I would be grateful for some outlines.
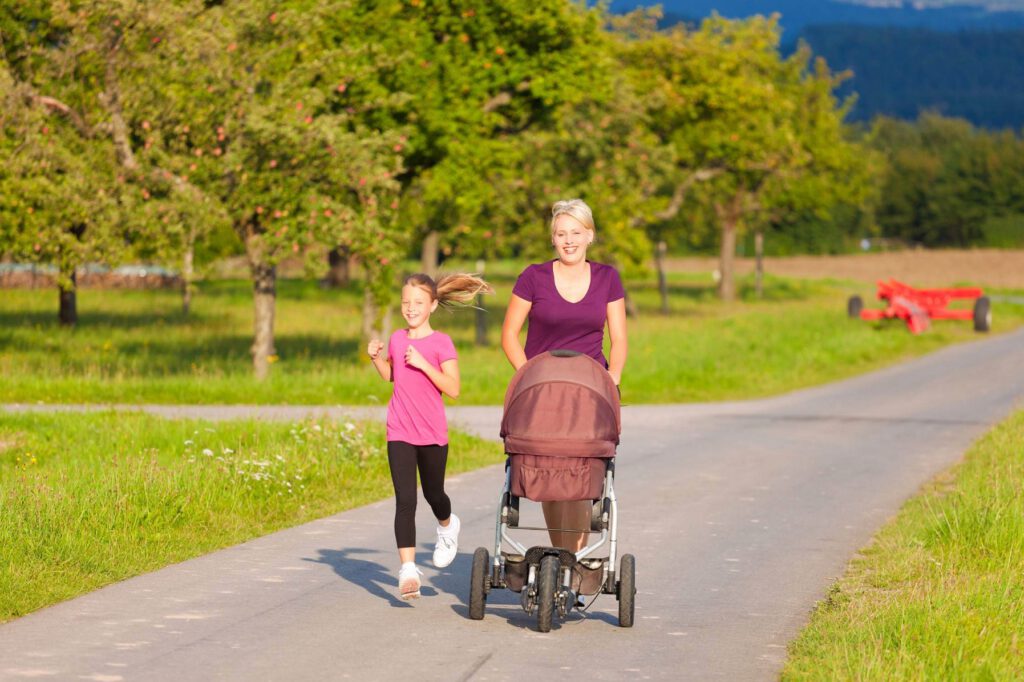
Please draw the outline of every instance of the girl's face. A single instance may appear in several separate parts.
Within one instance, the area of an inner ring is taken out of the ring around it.
[[[552,233],[552,242],[555,247],[558,257],[565,265],[574,265],[585,260],[587,247],[593,239],[593,233],[582,225],[579,221],[567,214],[556,217]]]
[[[415,329],[427,323],[432,312],[436,309],[438,302],[432,299],[431,294],[423,288],[410,284],[403,286],[401,305],[402,314],[410,329]]]

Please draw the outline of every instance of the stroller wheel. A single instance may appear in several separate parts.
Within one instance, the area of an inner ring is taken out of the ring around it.
[[[538,585],[537,590],[538,628],[539,632],[550,632],[553,618],[555,590],[557,586],[559,569],[559,560],[557,555],[547,555],[542,558],[537,578]]]
[[[621,627],[632,627],[634,622],[635,598],[636,591],[635,580],[635,557],[630,554],[626,554],[621,557],[619,568],[619,579],[617,589],[617,596],[619,604],[619,623]]]
[[[480,547],[475,550],[473,557],[469,603],[469,618],[475,620],[482,620],[484,616],[487,588],[489,561],[489,554],[487,549]]]

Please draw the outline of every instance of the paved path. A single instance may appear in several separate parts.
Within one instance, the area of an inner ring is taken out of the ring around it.
[[[476,546],[489,544],[501,473],[499,465],[450,480],[450,493],[464,523],[460,555],[449,570],[426,569],[424,597],[413,607],[396,600],[390,500],[343,513],[132,579],[0,626],[0,678],[81,680],[524,680],[546,674],[564,679],[767,680],[776,677],[789,642],[849,559],[924,481],[959,459],[972,440],[1024,401],[1024,331],[949,348],[913,362],[847,381],[767,400],[703,405],[626,407],[618,471],[622,550],[638,556],[638,621],[632,630],[616,627],[616,601],[602,596],[587,617],[575,615],[549,633],[539,635],[510,592],[493,592],[483,622],[465,618],[470,554]],[[495,408],[452,409],[453,422],[493,437],[499,413]],[[426,565],[432,543],[429,514],[421,504],[419,561]],[[294,419],[304,408],[270,408],[266,415]],[[244,408],[216,408],[222,418]]]

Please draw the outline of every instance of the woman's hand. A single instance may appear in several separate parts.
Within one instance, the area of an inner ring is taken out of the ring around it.
[[[407,348],[405,354],[405,360],[406,364],[422,371],[426,371],[427,367],[432,367],[426,359],[411,343]]]
[[[373,360],[377,359],[383,349],[384,345],[379,339],[373,339],[368,343],[367,350],[368,356]]]

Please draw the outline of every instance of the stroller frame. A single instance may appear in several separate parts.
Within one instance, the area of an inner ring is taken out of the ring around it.
[[[469,617],[475,620],[483,619],[487,594],[493,589],[508,589],[521,593],[521,607],[529,614],[536,612],[539,632],[550,632],[555,612],[563,619],[577,606],[577,594],[614,594],[619,602],[619,624],[623,627],[633,626],[635,605],[635,559],[631,554],[622,555],[616,571],[618,515],[614,486],[614,459],[607,459],[601,500],[592,501],[590,530],[519,526],[519,498],[511,493],[511,464],[506,460],[505,480],[497,511],[493,555],[484,547],[477,548],[473,557],[469,606]],[[543,545],[527,547],[511,536],[510,529],[529,531],[556,531],[600,533],[599,537],[575,552],[566,549]],[[580,563],[607,544],[608,556],[589,560],[588,564]],[[503,542],[515,551],[503,551]],[[595,581],[597,571],[601,576]]]

